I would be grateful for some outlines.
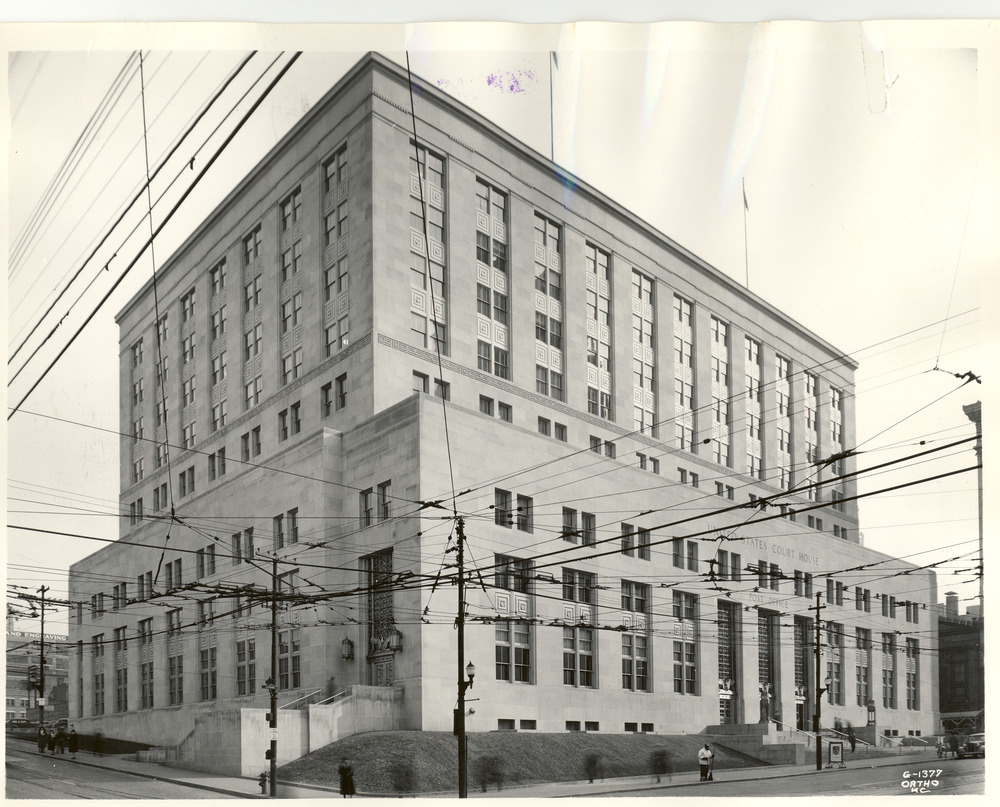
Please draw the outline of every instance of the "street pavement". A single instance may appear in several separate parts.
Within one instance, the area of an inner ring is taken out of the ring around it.
[[[219,793],[247,798],[268,798],[261,794],[257,779],[208,773],[163,766],[156,763],[138,762],[130,755],[112,755],[96,756],[89,752],[80,752],[74,761],[69,754],[49,757],[70,765],[83,765],[115,771]],[[474,787],[469,788],[469,797],[497,798],[609,796],[619,793],[648,789],[707,787],[700,779],[698,771],[684,771],[665,776],[658,783],[655,776],[626,777],[603,780],[547,783],[508,787],[501,790],[491,789],[485,793]],[[715,770],[714,775],[715,782],[755,781],[832,773],[829,769],[817,771],[814,759],[807,764]],[[846,768],[863,768],[919,765],[930,768],[938,760],[932,747],[892,756],[869,758],[859,755],[845,761]],[[338,789],[278,781],[277,792],[278,798],[330,798]],[[7,745],[21,753],[39,755],[34,743],[7,738]],[[458,796],[456,792],[420,793],[420,797],[446,798]],[[359,797],[372,796],[376,794],[357,793]],[[392,794],[377,794],[387,798]]]

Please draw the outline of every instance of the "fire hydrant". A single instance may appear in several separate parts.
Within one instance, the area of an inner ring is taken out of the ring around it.
[[[262,772],[259,776],[258,780],[261,790],[261,794],[267,795],[268,791],[268,772]]]

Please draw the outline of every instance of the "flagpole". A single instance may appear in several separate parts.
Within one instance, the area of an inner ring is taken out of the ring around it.
[[[744,207],[744,231],[745,253],[745,265],[746,287],[749,288],[748,250],[747,243],[747,219],[748,205],[745,190],[745,178],[741,178],[742,184]]]

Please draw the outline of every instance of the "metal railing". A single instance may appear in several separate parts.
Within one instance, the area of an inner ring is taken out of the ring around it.
[[[278,707],[280,709],[284,709],[288,708],[301,701],[306,700],[323,691],[322,689],[319,689],[295,700],[285,704]]]
[[[322,705],[334,701],[341,696],[345,696],[349,693],[346,689],[318,702],[314,705]]]

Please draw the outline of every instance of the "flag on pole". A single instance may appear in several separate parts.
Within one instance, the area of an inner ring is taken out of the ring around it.
[[[743,182],[743,198],[745,210],[748,211],[748,204],[745,189],[745,179]]]
[[[554,51],[550,51],[550,55],[553,63],[556,68],[557,70],[558,68],[558,64],[557,53]]]

